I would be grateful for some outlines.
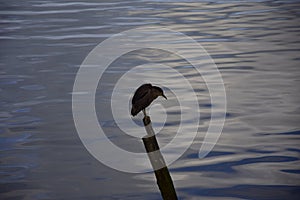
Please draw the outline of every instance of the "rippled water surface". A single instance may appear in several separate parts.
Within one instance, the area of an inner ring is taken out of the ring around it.
[[[178,195],[180,199],[299,199],[300,179],[299,145],[300,125],[299,91],[300,29],[299,23],[300,11],[300,1],[283,1],[175,1],[78,1],[38,0],[22,1],[13,0],[0,3],[0,95],[0,199],[161,199],[153,173],[125,173],[107,167],[90,155],[81,142],[76,131],[72,114],[72,91],[75,77],[80,65],[91,50],[98,44],[114,34],[144,25],[164,26],[183,33],[200,43],[207,51],[217,65],[223,78],[227,96],[227,106],[226,119],[222,134],[212,152],[202,159],[197,156],[210,118],[211,104],[209,94],[203,80],[191,67],[189,63],[173,54],[159,50],[149,49],[128,53],[115,61],[100,82],[96,97],[96,110],[101,125],[113,143],[126,150],[136,152],[144,152],[141,140],[121,133],[113,119],[105,113],[110,112],[110,99],[114,84],[129,68],[153,62],[167,65],[185,75],[191,83],[199,100],[201,115],[197,136],[190,148],[176,161],[169,167]],[[176,88],[179,95],[185,95],[185,100],[189,102],[189,93],[170,69],[150,68],[137,69],[127,76],[128,82],[138,76],[142,82],[154,80],[164,86],[170,102],[176,98],[170,89]],[[157,137],[161,146],[165,145],[172,139],[174,127],[179,123],[178,118],[180,114],[173,106],[173,110],[161,111],[163,100],[158,99],[151,112],[153,116],[163,116],[153,119],[154,129],[158,131],[165,125]],[[192,119],[183,119],[182,123],[186,127],[193,126]],[[162,123],[167,112],[169,117],[167,123]],[[128,95],[128,91],[124,90],[117,95]],[[134,119],[134,123],[141,124],[140,119]],[[192,56],[194,51],[187,49]],[[128,103],[124,101],[124,106],[128,107]]]

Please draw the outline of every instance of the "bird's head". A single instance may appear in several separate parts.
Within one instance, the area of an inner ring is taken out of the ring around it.
[[[164,97],[166,100],[167,98],[164,94],[163,90],[159,87],[155,86],[152,87],[153,92],[155,95]]]

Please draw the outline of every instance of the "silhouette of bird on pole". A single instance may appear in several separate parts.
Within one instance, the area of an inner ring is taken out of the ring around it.
[[[147,116],[146,113],[146,108],[159,96],[163,96],[166,100],[167,98],[164,94],[163,90],[160,87],[154,86],[148,83],[149,84],[144,84],[142,85],[136,90],[134,95],[132,99],[132,105],[131,114],[132,116],[136,116],[140,111],[143,111],[145,117]]]

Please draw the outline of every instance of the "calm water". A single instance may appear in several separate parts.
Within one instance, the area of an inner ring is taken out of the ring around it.
[[[202,139],[201,132],[206,130],[211,106],[208,94],[204,84],[197,75],[190,71],[187,63],[170,55],[150,50],[130,54],[115,62],[116,70],[107,73],[107,80],[103,80],[104,87],[96,95],[98,113],[105,113],[108,108],[113,79],[121,76],[129,66],[141,65],[145,61],[160,61],[182,70],[193,80],[198,83],[195,89],[201,97],[201,122],[199,126],[199,135],[187,152],[169,167],[180,199],[299,199],[300,171],[299,153],[300,125],[299,89],[300,29],[299,23],[300,11],[300,1],[205,1],[199,2],[170,0],[162,3],[158,1],[76,1],[40,0],[22,1],[12,0],[0,3],[0,38],[1,42],[0,55],[0,152],[0,199],[161,199],[160,194],[152,173],[133,174],[116,171],[100,163],[90,155],[80,141],[75,128],[72,115],[72,90],[77,70],[88,53],[98,44],[113,34],[143,25],[162,25],[190,36],[201,44],[209,53],[219,68],[225,83],[228,107],[226,121],[221,137],[211,153],[205,158],[201,160],[197,158]],[[118,145],[133,151],[143,151],[141,141],[126,137],[119,133],[113,121],[104,117],[101,123],[108,131],[108,136]],[[158,140],[162,146],[171,140],[172,134],[167,129],[164,135],[159,135]],[[176,87],[180,87],[180,83],[166,71],[163,78]],[[157,72],[147,70],[148,78],[161,76]],[[159,127],[161,123],[154,121],[154,126]]]

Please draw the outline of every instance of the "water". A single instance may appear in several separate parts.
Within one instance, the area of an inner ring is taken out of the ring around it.
[[[98,114],[107,111],[112,81],[126,72],[127,67],[141,65],[145,59],[169,64],[188,73],[190,79],[198,83],[195,89],[201,99],[201,122],[199,126],[199,135],[187,152],[169,167],[180,199],[298,199],[300,182],[299,155],[300,114],[299,105],[299,38],[299,1],[204,1],[200,2],[184,1],[109,1],[105,2],[85,1],[12,1],[1,3],[0,19],[1,33],[0,92],[1,156],[0,185],[1,199],[161,199],[153,173],[135,174],[120,172],[103,165],[90,155],[80,141],[75,128],[72,115],[72,90],[77,70],[88,53],[98,44],[113,34],[143,25],[162,25],[190,36],[201,44],[208,52],[218,66],[224,80],[227,96],[227,105],[226,122],[222,134],[212,152],[203,160],[198,159],[198,153],[203,137],[201,133],[206,130],[211,107],[207,90],[203,83],[189,67],[187,63],[171,55],[156,51],[150,51],[131,53],[115,63],[115,70],[107,73],[107,80],[103,80],[104,89],[100,89],[96,96]],[[114,143],[131,151],[143,151],[142,143],[137,139],[119,134],[113,121],[104,117],[102,122]],[[163,147],[172,137],[172,122],[158,138]],[[174,87],[180,87],[181,82],[176,82],[167,71],[164,80],[174,83]],[[147,75],[158,77],[157,73],[149,71]],[[156,128],[161,126],[159,120],[153,123]],[[175,110],[172,115],[180,115]],[[184,121],[185,125],[189,125],[190,121]]]

